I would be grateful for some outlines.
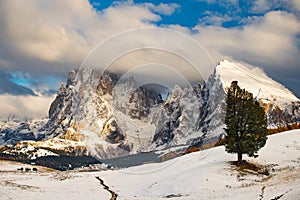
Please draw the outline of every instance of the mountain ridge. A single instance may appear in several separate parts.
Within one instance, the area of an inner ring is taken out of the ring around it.
[[[282,85],[268,77],[261,69],[226,60],[217,65],[214,72],[205,83],[196,85],[192,88],[182,88],[176,85],[166,99],[162,101],[162,95],[145,87],[138,87],[133,77],[128,78],[125,82],[118,83],[119,75],[108,72],[100,73],[90,68],[70,71],[66,84],[61,86],[57,93],[57,97],[52,103],[49,110],[49,120],[39,128],[30,131],[30,125],[22,128],[1,128],[2,144],[16,144],[19,140],[8,140],[15,136],[21,140],[37,140],[33,144],[40,147],[71,152],[77,155],[89,155],[103,159],[162,149],[180,145],[185,146],[190,146],[204,139],[210,139],[212,143],[217,142],[224,132],[225,100],[226,88],[230,86],[231,80],[237,80],[240,86],[253,93],[253,94],[265,109],[268,119],[269,128],[287,127],[293,124],[300,124],[300,100]],[[36,132],[31,134],[27,132]]]

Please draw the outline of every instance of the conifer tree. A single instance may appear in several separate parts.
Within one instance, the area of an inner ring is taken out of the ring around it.
[[[246,154],[251,157],[257,157],[256,153],[265,145],[267,139],[266,135],[267,131],[267,123],[264,110],[259,104],[253,97],[252,93],[240,88],[237,81],[233,81],[228,91],[226,101],[227,106],[226,109],[226,113],[225,122],[226,128],[224,129],[227,135],[226,140],[225,148],[228,153],[237,153],[238,157],[238,163],[242,163],[242,155]]]

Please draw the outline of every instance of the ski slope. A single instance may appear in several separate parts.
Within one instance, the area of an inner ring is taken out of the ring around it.
[[[236,155],[226,153],[223,146],[182,156],[162,163],[154,163],[118,170],[113,170],[89,172],[83,172],[75,171],[63,172],[51,171],[44,168],[36,172],[17,172],[16,168],[25,165],[4,161],[0,161],[0,193],[1,199],[73,199],[110,199],[110,193],[103,189],[96,177],[100,177],[111,190],[118,194],[118,199],[142,200],[163,199],[183,199],[187,200],[210,199],[271,199],[281,196],[280,200],[287,199],[297,199],[300,195],[300,130],[293,130],[270,136],[265,147],[259,153],[259,157],[255,159],[245,157],[245,159],[254,163],[260,164],[268,167],[271,175],[256,174],[252,172],[244,173],[238,172],[230,162],[236,159]]]

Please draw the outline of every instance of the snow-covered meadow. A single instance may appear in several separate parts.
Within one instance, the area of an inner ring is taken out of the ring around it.
[[[1,199],[20,199],[24,200],[43,199],[111,199],[111,194],[101,186],[99,181],[96,177],[101,178],[108,187],[118,195],[117,199],[139,200],[144,199],[188,199],[192,200],[205,199],[287,199],[299,199],[300,193],[300,130],[294,130],[270,136],[265,147],[259,153],[259,157],[255,159],[245,157],[246,160],[261,166],[269,172],[269,176],[262,173],[258,173],[254,171],[238,170],[230,162],[236,160],[236,155],[232,154],[227,154],[223,146],[182,156],[162,163],[154,163],[118,170],[114,170],[87,172],[72,171],[60,172],[41,167],[5,161],[0,161],[0,195]],[[27,172],[16,171],[19,167],[28,168],[38,167],[38,172],[31,171]]]

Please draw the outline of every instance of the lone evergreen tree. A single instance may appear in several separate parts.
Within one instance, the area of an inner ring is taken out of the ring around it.
[[[226,113],[225,122],[226,128],[224,129],[227,134],[225,148],[228,153],[237,153],[238,157],[238,163],[242,163],[242,155],[247,154],[251,157],[257,157],[256,152],[265,145],[267,139],[266,135],[267,131],[267,123],[264,110],[259,104],[253,97],[252,93],[240,88],[237,81],[233,81],[228,91],[226,101],[227,106],[226,109]]]

